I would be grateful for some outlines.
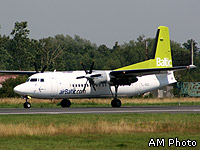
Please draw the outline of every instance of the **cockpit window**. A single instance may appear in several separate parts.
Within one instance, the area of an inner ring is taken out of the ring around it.
[[[39,79],[37,78],[28,78],[26,82],[44,82],[44,78]]]
[[[31,77],[30,82],[37,82],[37,78],[32,78]]]

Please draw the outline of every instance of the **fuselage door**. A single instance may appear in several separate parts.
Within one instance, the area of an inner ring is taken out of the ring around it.
[[[51,85],[51,96],[53,97],[57,96],[58,90],[56,78],[53,76],[50,77]]]

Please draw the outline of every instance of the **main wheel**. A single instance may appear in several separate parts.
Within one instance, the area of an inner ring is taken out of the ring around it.
[[[66,99],[63,99],[61,102],[61,107],[65,108],[66,107],[70,107],[71,103],[70,100]]]
[[[31,108],[31,104],[29,102],[25,102],[24,104],[24,108]]]
[[[115,99],[111,101],[111,106],[114,107],[121,107],[121,101],[119,99]]]

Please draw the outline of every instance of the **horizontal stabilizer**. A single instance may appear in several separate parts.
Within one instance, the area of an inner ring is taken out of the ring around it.
[[[128,76],[132,75],[133,76],[142,75],[157,74],[166,73],[166,71],[174,71],[179,70],[196,68],[197,67],[193,65],[187,66],[183,66],[173,67],[172,64],[172,60],[170,43],[169,30],[168,28],[164,26],[163,26],[158,27],[158,28],[155,40],[155,42],[153,50],[153,57],[152,59],[141,62],[113,70],[114,71],[110,72],[110,75],[115,76]]]

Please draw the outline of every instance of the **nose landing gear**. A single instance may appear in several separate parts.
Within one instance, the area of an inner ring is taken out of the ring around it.
[[[25,106],[23,107],[28,109],[31,108],[31,105],[27,100],[32,98],[29,96],[25,96],[24,98],[26,101],[23,106]]]

